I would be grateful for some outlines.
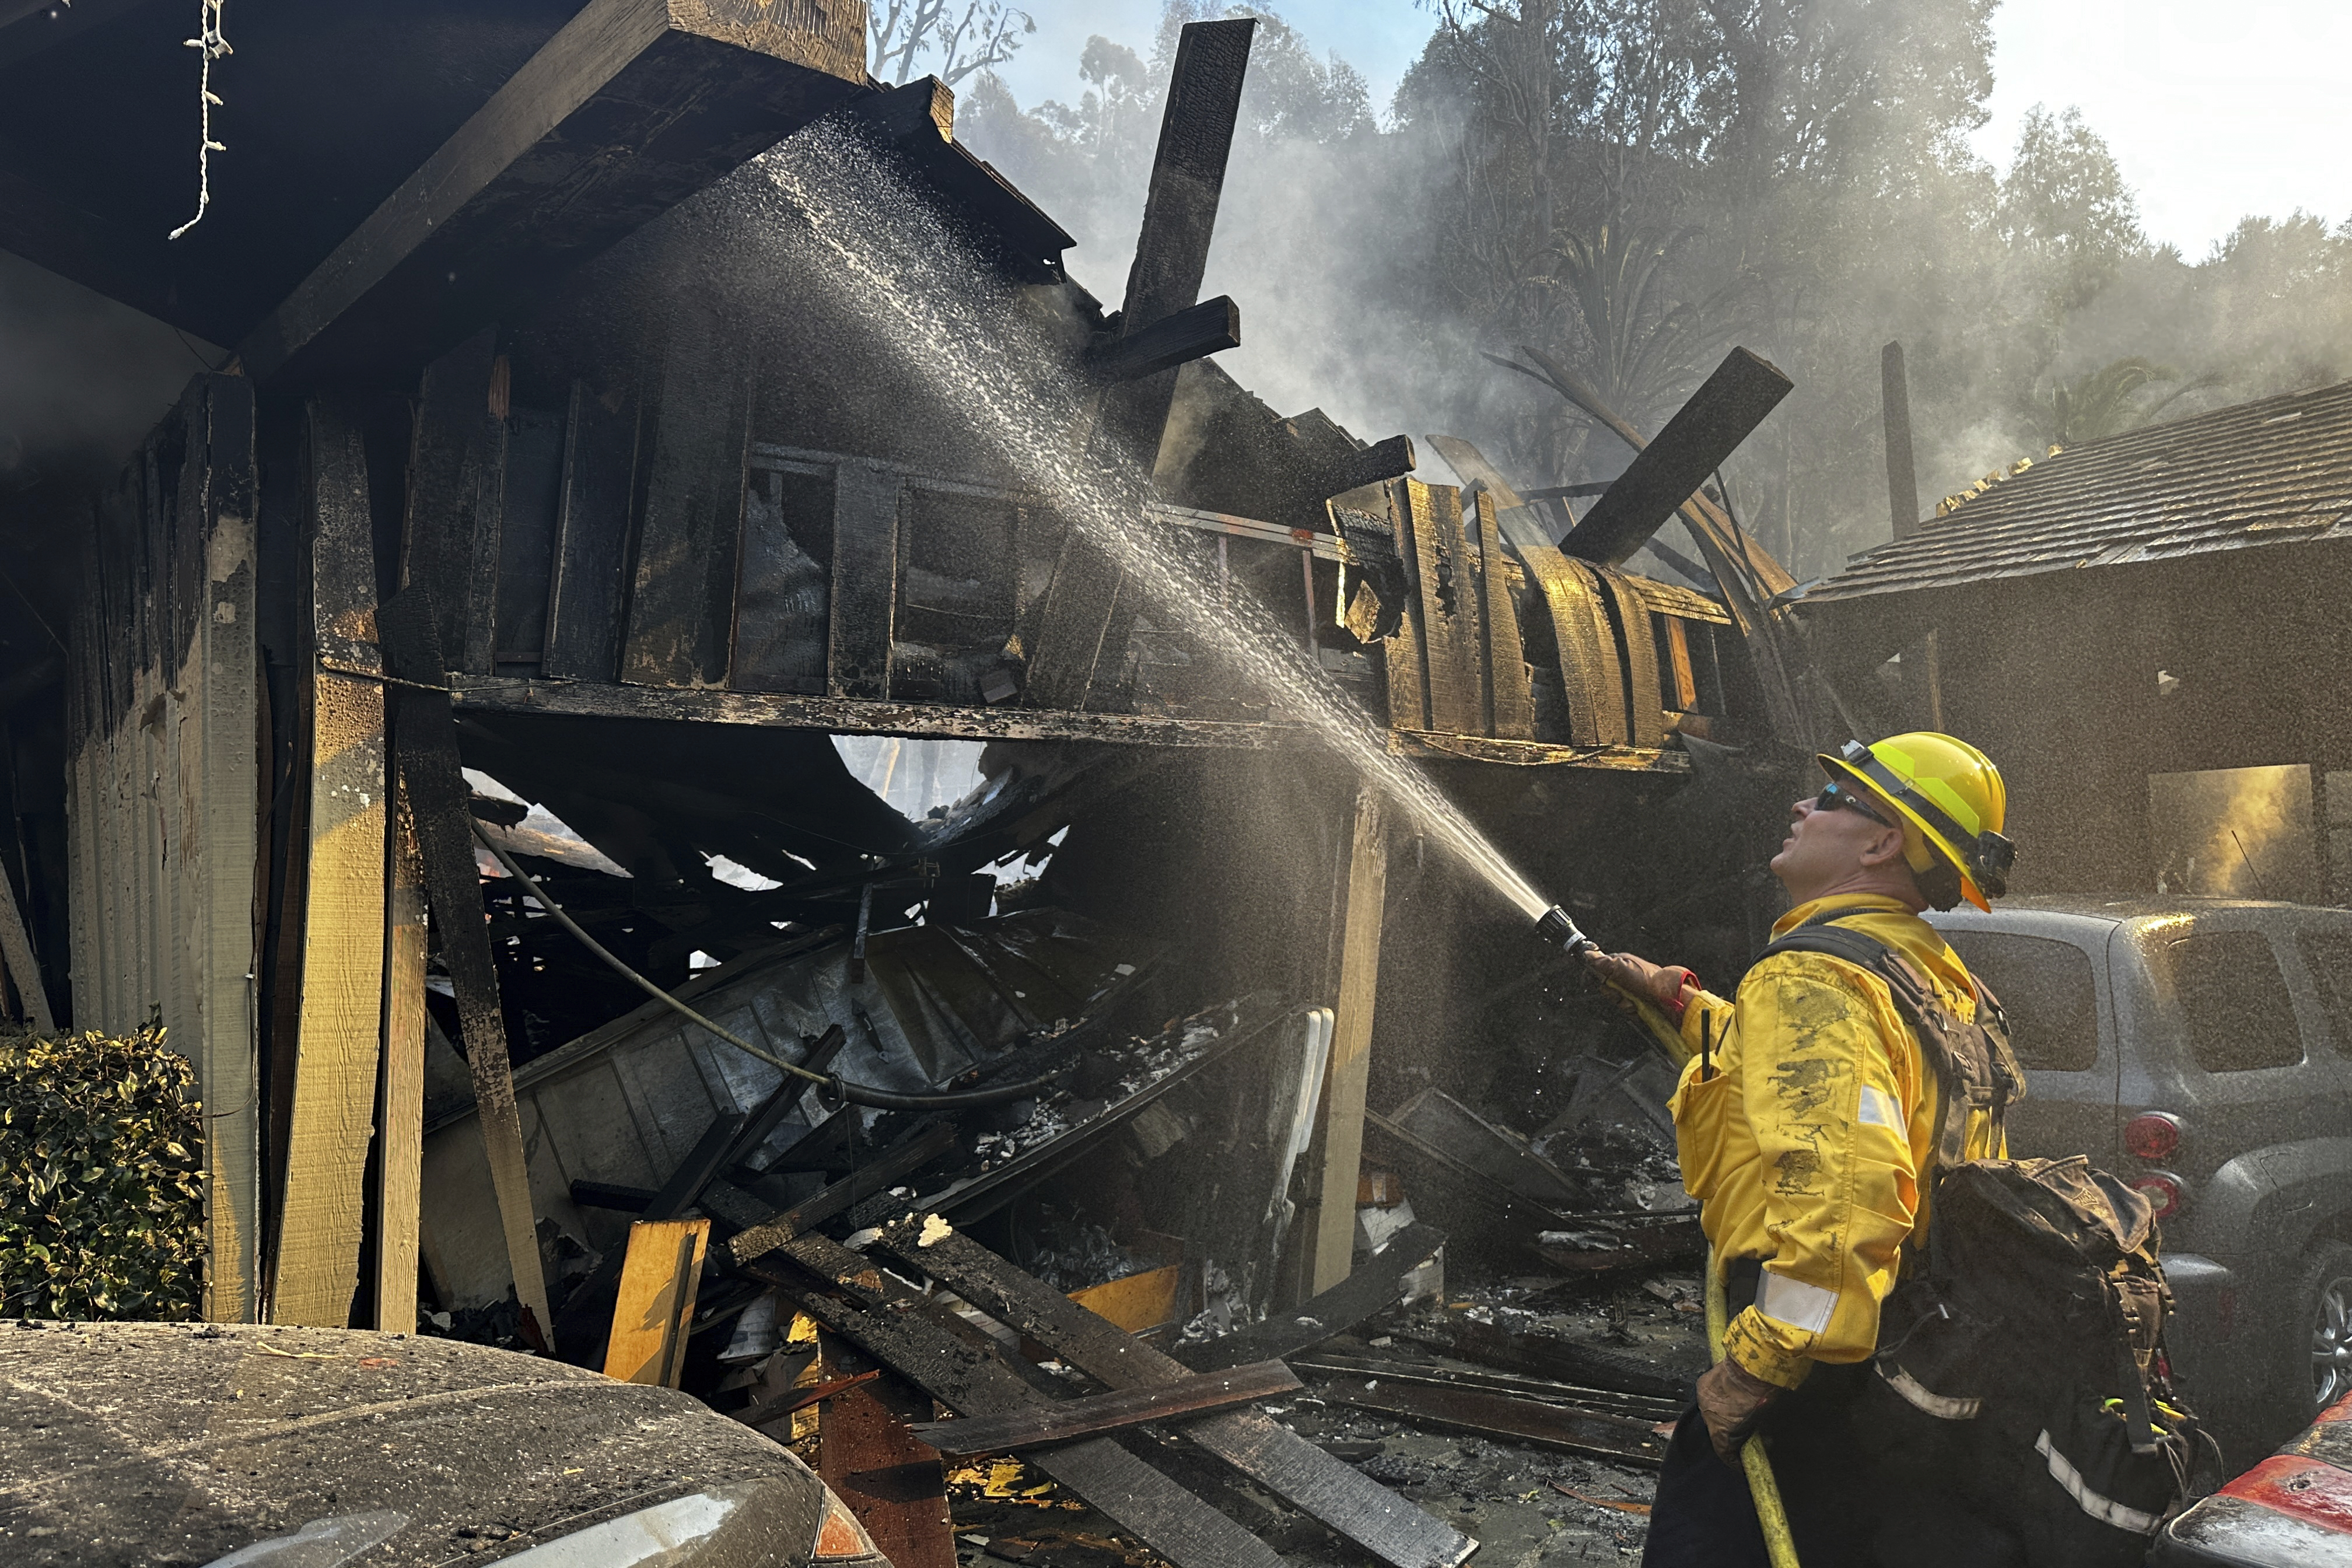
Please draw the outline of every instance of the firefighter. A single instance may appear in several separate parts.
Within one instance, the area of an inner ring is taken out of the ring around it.
[[[1620,953],[1590,958],[1603,979],[1654,1000],[1676,1020],[1692,1055],[1671,1103],[1683,1175],[1730,1289],[1733,1311],[1721,1358],[1698,1380],[1661,1473],[1643,1563],[1660,1568],[1768,1562],[1738,1452],[1752,1432],[1766,1434],[1801,1560],[1811,1568],[1891,1560],[1879,1538],[1895,1534],[1902,1560],[1999,1563],[2010,1553],[1969,1519],[1933,1521],[1935,1500],[1878,1484],[1870,1433],[1856,1426],[1856,1405],[1878,1337],[1881,1303],[1899,1278],[1906,1243],[1924,1234],[1923,1202],[1936,1148],[1936,1079],[1885,982],[1864,968],[1818,952],[1767,953],[1727,1000],[1706,990],[1692,972]],[[1948,735],[1915,731],[1820,758],[1829,784],[1792,806],[1789,832],[1770,866],[1793,904],[1773,928],[1775,940],[1824,917],[1892,947],[1961,1019],[1974,1018],[1977,998],[1966,968],[1919,911],[1986,902],[2006,890],[2005,794],[1999,772],[1981,752]],[[1969,1129],[1968,1158],[2001,1157],[1990,1120],[1976,1112]]]

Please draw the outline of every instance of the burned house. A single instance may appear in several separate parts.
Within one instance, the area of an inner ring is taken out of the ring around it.
[[[1187,28],[1127,297],[1108,311],[1064,273],[1067,235],[954,140],[951,94],[866,78],[863,7],[835,0],[519,0],[488,7],[246,5],[204,222],[167,245],[182,188],[153,157],[186,52],[149,5],[83,5],[0,27],[0,245],[233,351],[100,486],[59,477],[0,501],[9,574],[33,589],[8,639],[6,971],[27,1019],[119,1032],[155,1018],[198,1065],[210,1125],[209,1317],[400,1329],[464,1315],[577,1360],[604,1361],[633,1219],[712,1225],[692,1354],[772,1346],[776,1251],[791,1239],[804,1288],[857,1294],[819,1227],[871,1229],[919,1203],[1063,1287],[1131,1286],[1120,1321],[1161,1329],[1204,1312],[1276,1344],[1299,1301],[1348,1285],[1388,1166],[1462,1199],[1459,1229],[1546,1244],[1570,1271],[1688,1245],[1625,1195],[1655,1150],[1664,1059],[1576,985],[1506,903],[1326,744],[1333,722],[1433,780],[1531,881],[1637,941],[1738,963],[1766,911],[1721,849],[1766,823],[1810,688],[1780,605],[1792,584],[1701,487],[1789,384],[1738,353],[1583,516],[1519,491],[1468,443],[1432,437],[1461,485],[1428,482],[1406,436],[1368,442],[1316,411],[1282,417],[1215,366],[1247,304],[1198,299],[1252,24]],[[971,792],[923,819],[896,812],[845,767],[836,737],[985,743]],[[1525,1135],[1644,1121],[1647,1150],[1568,1173],[1527,1150]],[[1705,559],[1672,583],[1627,564],[1676,515]],[[41,138],[68,101],[102,134]],[[1442,1540],[1384,1559],[1458,1562]]]
[[[2242,404],[2037,457],[1941,503],[1936,515],[1803,595],[1802,613],[1840,689],[1883,718],[1883,728],[1939,727],[1973,738],[2001,762],[2021,841],[2020,891],[2213,893],[2341,903],[2352,842],[2337,831],[2352,809],[2352,740],[2334,683],[2343,664],[2344,524],[2352,492],[2345,440],[2352,388],[2341,384]]]

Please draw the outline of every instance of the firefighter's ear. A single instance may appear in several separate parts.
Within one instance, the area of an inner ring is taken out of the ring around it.
[[[1906,861],[1906,839],[1901,828],[1884,827],[1863,847],[1860,858],[1863,867],[1874,869]]]

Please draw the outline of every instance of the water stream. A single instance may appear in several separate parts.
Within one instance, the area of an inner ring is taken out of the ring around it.
[[[866,321],[906,371],[940,384],[1017,475],[1107,552],[1141,591],[1145,602],[1261,686],[1278,717],[1303,724],[1361,777],[1372,781],[1414,829],[1443,847],[1532,921],[1549,904],[1427,776],[1390,752],[1387,734],[1301,647],[1297,638],[1237,581],[1224,597],[1167,531],[1144,521],[1150,478],[1132,460],[1108,463],[1086,447],[1086,388],[1047,369],[1068,362],[1068,352],[1017,290],[994,284],[989,268],[854,134],[820,125],[788,140],[758,164],[808,227],[820,267],[799,269],[836,289],[844,314]]]

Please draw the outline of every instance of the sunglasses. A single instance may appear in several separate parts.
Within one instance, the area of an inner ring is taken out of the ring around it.
[[[1814,809],[1821,811],[1849,809],[1884,826],[1895,826],[1887,817],[1840,784],[1832,782],[1822,789],[1814,800]]]

